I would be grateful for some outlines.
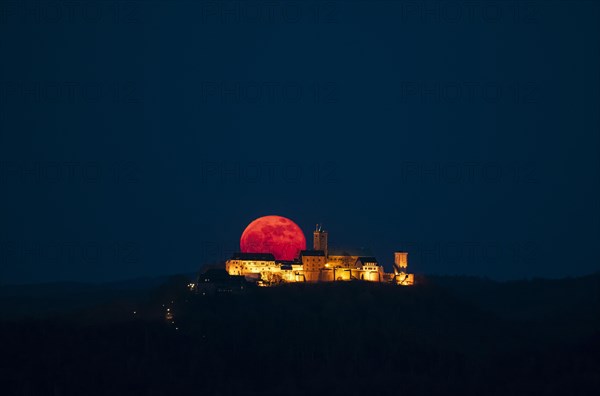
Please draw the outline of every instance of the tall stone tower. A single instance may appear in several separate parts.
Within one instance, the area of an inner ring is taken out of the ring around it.
[[[407,271],[408,260],[407,259],[408,253],[406,252],[395,252],[394,269],[394,271],[396,275],[400,273],[406,273]]]
[[[314,239],[313,240],[313,250],[323,250],[326,259],[328,256],[328,233],[322,229],[322,225],[317,224],[315,230],[313,234]]]

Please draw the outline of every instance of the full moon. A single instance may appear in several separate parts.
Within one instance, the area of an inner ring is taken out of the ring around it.
[[[292,260],[298,257],[301,250],[306,250],[306,240],[302,231],[298,225],[291,220],[281,216],[272,215],[261,217],[253,221],[247,226],[242,235],[240,241],[240,248],[243,253],[272,253],[277,260]]]

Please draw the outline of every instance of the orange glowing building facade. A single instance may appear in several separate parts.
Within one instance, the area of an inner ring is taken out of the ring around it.
[[[328,247],[328,233],[318,225],[313,233],[313,250],[302,250],[297,258],[291,261],[276,260],[273,254],[267,253],[235,253],[226,263],[226,270],[230,275],[243,276],[248,280],[254,281],[266,286],[292,282],[327,282],[356,280],[361,281],[393,283],[408,286],[414,284],[414,275],[407,272],[408,260],[406,252],[395,252],[393,267],[395,273],[385,273],[383,267],[375,257],[341,252],[331,252]]]

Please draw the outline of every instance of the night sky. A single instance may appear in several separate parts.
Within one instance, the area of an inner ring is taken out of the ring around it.
[[[599,270],[600,194],[600,3],[591,1],[477,2],[313,1],[280,2],[250,1],[1,2],[0,7],[0,205],[0,284],[58,281],[105,281],[197,271],[202,265],[225,259],[238,248],[240,235],[248,223],[261,215],[278,214],[298,222],[310,242],[315,223],[324,223],[332,246],[367,248],[391,271],[394,250],[407,249],[410,269],[418,274],[462,274],[502,279],[577,276]]]

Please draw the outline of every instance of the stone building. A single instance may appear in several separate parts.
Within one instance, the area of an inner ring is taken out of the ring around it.
[[[407,252],[396,252],[394,258],[394,273],[385,273],[383,267],[376,258],[368,255],[362,255],[355,252],[329,250],[328,244],[328,233],[318,224],[313,234],[313,249],[301,251],[299,257],[292,261],[279,261],[270,253],[235,253],[226,263],[226,271],[231,275],[243,276],[248,280],[254,280],[260,285],[268,286],[288,282],[308,282],[363,281],[395,283],[401,285],[414,285],[414,274],[407,274]]]

